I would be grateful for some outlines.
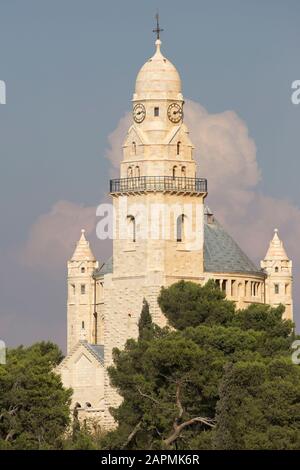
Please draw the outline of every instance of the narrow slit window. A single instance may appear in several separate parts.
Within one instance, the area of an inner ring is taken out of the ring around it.
[[[177,233],[177,242],[181,242],[183,241],[184,223],[184,215],[182,214],[178,216],[177,221],[177,227],[176,225]]]
[[[159,107],[154,107],[154,116],[157,117],[159,116]]]
[[[129,229],[130,239],[134,242],[136,242],[136,224],[135,217],[131,216],[129,216],[127,217],[129,224]]]
[[[274,286],[275,294],[279,294],[279,284],[275,284]]]
[[[83,296],[86,292],[86,288],[85,284],[81,284],[81,293]]]

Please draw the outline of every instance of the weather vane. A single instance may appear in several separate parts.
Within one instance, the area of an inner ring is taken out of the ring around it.
[[[154,34],[155,32],[157,36],[157,39],[160,39],[160,33],[164,31],[161,27],[160,29],[159,22],[159,13],[157,12],[155,16],[156,20],[156,29],[153,30]]]

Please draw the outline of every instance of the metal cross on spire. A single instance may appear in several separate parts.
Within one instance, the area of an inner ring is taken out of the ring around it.
[[[164,31],[161,27],[160,29],[159,20],[159,13],[157,12],[155,16],[156,20],[156,29],[153,29],[153,32],[156,33],[158,41],[160,38],[160,33]]]

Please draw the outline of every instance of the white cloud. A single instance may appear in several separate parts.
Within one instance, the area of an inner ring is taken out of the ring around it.
[[[96,207],[87,207],[66,201],[58,201],[51,209],[48,213],[41,215],[33,225],[30,230],[27,242],[21,252],[21,259],[24,264],[29,267],[49,272],[55,273],[56,269],[65,267],[67,259],[71,256],[76,243],[80,236],[80,230],[84,227],[88,235],[94,232],[96,221]]]

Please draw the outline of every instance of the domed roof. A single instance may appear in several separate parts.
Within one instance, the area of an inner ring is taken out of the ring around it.
[[[166,58],[162,54],[160,49],[161,43],[160,38],[155,41],[156,47],[156,52],[141,68],[137,76],[135,90],[135,94],[138,95],[138,99],[146,98],[150,95],[154,95],[154,97],[159,94],[168,95],[172,98],[182,98],[175,95],[181,94],[181,80],[178,72],[173,64]]]
[[[251,261],[234,240],[224,229],[218,221],[213,216],[210,210],[207,207],[205,213],[204,236],[204,266],[205,272],[224,273],[234,273],[263,275],[262,271]]]

